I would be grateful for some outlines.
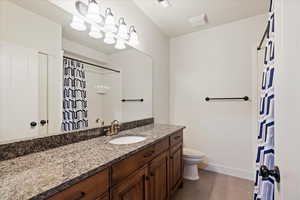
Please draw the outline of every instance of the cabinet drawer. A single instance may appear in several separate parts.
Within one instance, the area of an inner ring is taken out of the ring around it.
[[[155,156],[156,156],[165,151],[169,149],[169,137],[168,137],[164,139],[155,144],[154,143]]]
[[[153,159],[159,154],[169,148],[169,138],[166,138],[156,143],[142,151],[138,152],[126,159],[119,162],[112,166],[112,184],[115,185],[128,176],[136,170],[140,168],[149,162]]]
[[[108,191],[109,185],[109,173],[108,169],[105,169],[97,174],[84,180],[79,183],[72,186],[64,191],[53,196],[48,199],[50,200],[94,200],[98,198],[103,194]]]
[[[112,166],[112,183],[113,185],[118,183],[122,180],[128,176],[136,170],[140,168],[146,164],[154,158],[155,154],[155,150],[154,145],[153,145],[141,151],[136,153],[128,158],[121,161],[117,163]]]
[[[179,143],[182,143],[183,139],[183,131],[182,130],[175,133],[170,136],[170,145],[172,146]]]

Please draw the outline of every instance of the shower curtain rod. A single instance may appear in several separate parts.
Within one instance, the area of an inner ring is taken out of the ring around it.
[[[93,66],[107,70],[119,73],[121,72],[118,70],[113,69],[106,67],[98,65],[91,63],[81,60],[66,56],[64,56],[62,57],[68,59],[83,63],[84,64],[90,65]]]
[[[258,47],[257,46],[257,51],[261,50],[262,48],[263,43],[269,31],[269,22],[267,26],[267,27],[261,40]]]

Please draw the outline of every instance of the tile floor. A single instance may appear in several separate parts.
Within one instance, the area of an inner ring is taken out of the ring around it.
[[[200,180],[196,181],[184,181],[184,187],[177,192],[171,200],[251,200],[252,198],[253,182],[251,181],[216,173],[202,170],[199,171]]]

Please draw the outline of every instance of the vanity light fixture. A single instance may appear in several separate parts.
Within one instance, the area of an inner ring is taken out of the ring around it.
[[[138,45],[139,43],[138,36],[136,30],[134,26],[131,26],[129,30],[129,37],[130,35],[129,41],[129,45],[134,46]]]
[[[114,44],[115,42],[114,34],[110,32],[106,32],[108,33],[105,33],[104,43],[109,44]]]
[[[172,6],[171,5],[169,1],[170,0],[157,0],[160,5],[165,8]]]
[[[96,1],[97,0],[89,0],[88,9],[86,16],[87,19],[91,21],[96,21],[94,22],[101,23],[102,21],[102,17],[100,15],[100,10],[99,6]]]
[[[97,26],[98,25],[91,25],[91,30],[90,28],[89,36],[96,39],[99,39],[103,37],[103,35],[100,30]]]
[[[70,26],[74,29],[78,31],[85,31],[87,28],[85,24],[84,20],[79,17],[75,15],[74,15],[71,23]]]
[[[124,40],[128,40],[129,38],[129,36],[126,24],[124,18],[120,18],[119,20],[119,24],[118,29],[117,37],[122,39]]]
[[[116,46],[115,44],[115,48],[121,50],[121,49],[125,49],[126,48],[124,40],[121,38],[120,37],[117,41]]]
[[[115,21],[114,17],[110,8],[107,8],[105,12],[105,18],[104,31],[107,32],[111,32],[113,33],[117,31],[117,29],[115,25]]]
[[[105,34],[104,42],[111,45],[116,43],[115,48],[118,49],[125,49],[127,44],[131,46],[135,46],[139,44],[138,37],[134,26],[130,27],[129,32],[125,20],[122,16],[119,20],[119,22],[116,26],[114,14],[112,12],[111,8],[106,8],[104,15],[101,15],[100,9],[99,5],[98,0],[88,0],[88,5],[82,0],[76,0],[75,3],[76,12],[73,16],[73,19],[70,25],[73,29],[80,31],[85,31],[87,28],[86,23],[90,26],[89,36],[95,39],[101,39]]]

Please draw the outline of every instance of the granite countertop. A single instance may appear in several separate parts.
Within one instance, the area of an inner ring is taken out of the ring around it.
[[[113,138],[104,136],[80,142],[41,152],[31,154],[17,158],[0,162],[0,200],[14,200],[37,199],[45,199],[65,189],[96,173],[118,161],[123,159],[163,138],[185,127],[180,126],[157,124],[152,124],[145,126],[136,128],[120,132],[119,135],[138,135],[145,136],[146,140],[138,143],[126,145],[114,145],[107,142]]]

